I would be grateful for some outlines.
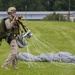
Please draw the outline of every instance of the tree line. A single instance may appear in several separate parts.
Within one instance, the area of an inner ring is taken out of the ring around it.
[[[8,7],[12,6],[16,7],[18,11],[26,11],[24,10],[29,11],[68,11],[70,7],[71,12],[72,11],[74,11],[75,9],[75,0],[6,0],[8,1],[4,0],[0,0],[0,11],[5,11],[9,8]],[[70,6],[69,4],[70,2]]]

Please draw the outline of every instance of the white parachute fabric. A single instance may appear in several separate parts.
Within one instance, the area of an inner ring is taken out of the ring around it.
[[[34,61],[35,56],[31,54],[27,53],[19,53],[18,59],[19,58],[21,60],[32,61]]]
[[[21,60],[29,61],[40,62],[64,62],[71,63],[75,63],[75,55],[74,57],[71,53],[67,52],[60,52],[56,54],[52,53],[47,53],[36,56],[32,55],[34,54],[26,53],[19,53],[18,59]]]

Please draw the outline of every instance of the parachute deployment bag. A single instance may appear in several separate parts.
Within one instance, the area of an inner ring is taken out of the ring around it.
[[[0,46],[3,38],[4,39],[6,36],[6,29],[5,20],[8,18],[4,18],[4,20],[3,18],[0,24]]]

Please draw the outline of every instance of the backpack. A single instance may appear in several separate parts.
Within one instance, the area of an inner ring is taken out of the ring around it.
[[[3,38],[4,40],[6,37],[6,29],[5,20],[8,18],[3,18],[0,24],[0,46]]]

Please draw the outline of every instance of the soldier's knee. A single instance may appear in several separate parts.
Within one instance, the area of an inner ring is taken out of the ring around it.
[[[16,56],[18,54],[16,53],[12,53],[12,56]]]

